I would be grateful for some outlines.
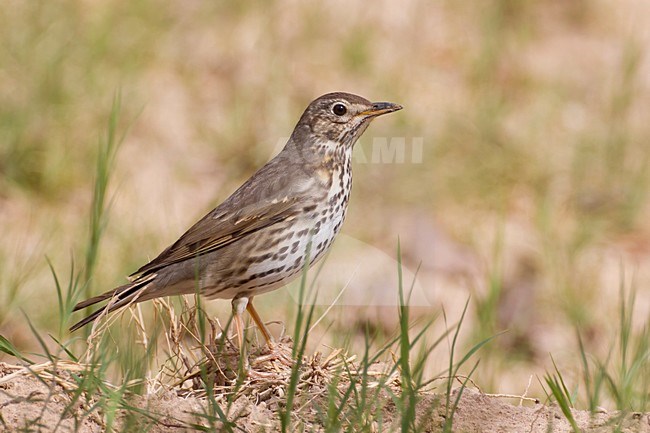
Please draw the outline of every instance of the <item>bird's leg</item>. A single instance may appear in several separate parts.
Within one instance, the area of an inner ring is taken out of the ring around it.
[[[253,298],[251,297],[248,302],[246,308],[251,317],[262,334],[264,338],[269,349],[274,350],[274,343],[273,338],[263,322],[261,318],[255,309],[252,302]]]
[[[269,355],[260,357],[258,360],[262,358],[271,359],[276,359],[285,365],[290,367],[293,366],[293,361],[291,357],[291,352],[287,353],[285,346],[275,344],[272,336],[260,317],[253,305],[251,296],[247,305],[247,310],[258,328],[264,336],[267,346],[271,352]]]
[[[244,325],[242,317],[243,312],[247,309],[248,299],[249,298],[243,297],[232,299],[232,304],[233,318],[235,325],[237,334],[237,338],[240,350],[241,357],[246,367],[248,363],[246,355],[246,348],[244,336]]]

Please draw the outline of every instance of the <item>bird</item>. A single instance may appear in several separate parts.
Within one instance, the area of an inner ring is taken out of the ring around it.
[[[373,102],[351,93],[335,92],[318,97],[307,106],[283,149],[255,173],[224,201],[193,225],[175,242],[161,252],[158,256],[129,276],[128,283],[76,304],[74,312],[105,301],[106,305],[74,324],[69,331],[75,331],[103,316],[129,305],[161,297],[198,293],[206,299],[231,299],[233,319],[240,348],[244,343],[243,312],[247,311],[270,348],[274,340],[253,305],[255,297],[286,285],[321,258],[331,246],[345,219],[352,185],[352,154],[354,145],[375,117],[403,109],[401,105],[388,102]]]

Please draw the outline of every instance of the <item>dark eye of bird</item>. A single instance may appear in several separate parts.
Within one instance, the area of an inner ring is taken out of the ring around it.
[[[344,104],[338,103],[334,105],[332,109],[333,113],[337,115],[338,116],[342,116],[347,113],[347,109]]]

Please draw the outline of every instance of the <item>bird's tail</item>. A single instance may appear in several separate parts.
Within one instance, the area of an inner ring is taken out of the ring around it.
[[[146,300],[142,298],[143,291],[156,276],[156,274],[151,274],[144,277],[139,278],[131,283],[123,285],[99,295],[83,301],[75,305],[72,311],[77,311],[109,299],[108,304],[73,325],[70,329],[71,333],[75,331],[97,319],[102,314],[107,314],[133,302],[138,302]]]

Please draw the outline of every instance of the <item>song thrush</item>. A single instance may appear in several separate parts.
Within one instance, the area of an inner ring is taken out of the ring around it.
[[[71,327],[73,331],[95,320],[101,315],[131,304],[169,295],[192,294],[197,291],[207,298],[231,299],[239,344],[243,343],[242,311],[247,310],[270,346],[272,338],[253,306],[252,301],[254,297],[285,285],[301,273],[308,259],[310,266],[326,253],[340,229],[346,214],[352,179],[351,162],[353,146],[375,117],[402,109],[401,105],[385,102],[373,103],[361,97],[346,93],[330,93],[317,98],[307,107],[282,151],[258,171],[221,204],[206,215],[157,257],[131,275],[131,282],[75,305],[75,311],[108,299],[108,304]]]

